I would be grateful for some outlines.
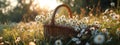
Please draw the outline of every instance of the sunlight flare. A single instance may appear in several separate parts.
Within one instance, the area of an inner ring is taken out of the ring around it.
[[[48,10],[52,10],[56,8],[58,5],[62,4],[62,3],[56,0],[36,0],[34,1],[36,4],[37,2],[41,9],[42,8],[48,8]]]

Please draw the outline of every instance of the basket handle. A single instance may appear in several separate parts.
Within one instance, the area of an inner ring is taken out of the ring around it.
[[[57,11],[60,7],[64,7],[68,10],[70,18],[72,18],[72,13],[70,8],[68,8],[70,7],[64,4],[62,4],[56,7],[54,12],[53,13],[52,19],[51,22],[52,25],[55,25],[54,21],[55,23],[55,15]]]

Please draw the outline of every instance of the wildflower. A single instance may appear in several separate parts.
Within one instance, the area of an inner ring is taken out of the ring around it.
[[[95,27],[91,27],[90,30],[95,30]]]
[[[94,21],[93,25],[98,25],[99,23],[99,21]]]
[[[2,38],[4,37],[0,37],[0,40],[4,39]]]
[[[118,20],[120,17],[119,15],[115,15],[111,18],[114,20]]]
[[[84,45],[90,45],[88,42]]]
[[[107,29],[105,28],[101,29],[101,31],[105,33],[106,31],[107,33]]]
[[[63,45],[61,40],[56,40],[55,43],[55,45]]]
[[[88,34],[88,31],[86,31],[85,34]]]
[[[38,21],[42,22],[46,20],[44,20],[45,16],[41,15],[38,15],[35,17],[35,21],[37,21],[38,23]]]
[[[81,19],[87,23],[89,22],[89,17],[83,17],[85,18]]]
[[[80,28],[84,29],[87,28],[87,25],[83,23],[84,24],[80,24]]]
[[[0,45],[4,45],[4,42],[1,42]]]
[[[94,21],[93,25],[96,25],[94,26],[100,27],[100,25],[99,21]]]
[[[110,13],[109,16],[112,17],[117,14],[113,12],[114,13]]]
[[[107,16],[103,16],[102,19],[107,19]]]
[[[101,30],[105,35],[109,36],[109,33],[107,29],[105,28],[101,29]]]
[[[29,45],[37,45],[33,42],[29,42]]]
[[[76,26],[74,27],[75,31],[80,31],[80,30],[79,26]]]
[[[21,39],[22,38],[18,37],[17,38],[15,41],[16,43],[20,41]]]
[[[79,33],[78,32],[77,37],[81,37],[83,35]]]
[[[72,41],[78,41],[80,39],[78,38],[72,38]]]
[[[110,9],[110,13],[113,13],[115,11],[111,10]]]
[[[111,20],[110,19],[106,19],[105,22],[111,22]]]
[[[105,40],[105,36],[103,35],[97,35],[96,37],[95,35],[94,42],[94,43],[98,44],[102,44]]]
[[[115,6],[115,2],[111,2],[110,5],[114,7]]]
[[[35,21],[39,21],[41,17],[40,16],[36,16],[35,19]]]
[[[75,44],[80,44],[82,42],[79,40],[75,42],[77,43]]]

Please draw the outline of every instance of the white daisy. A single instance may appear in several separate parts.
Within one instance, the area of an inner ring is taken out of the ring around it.
[[[83,35],[79,33],[78,32],[77,37],[81,37]]]
[[[112,17],[117,14],[114,12],[112,13],[110,13],[109,16]]]
[[[79,40],[75,42],[77,43],[75,44],[80,44],[82,42]]]
[[[88,42],[84,45],[90,45]]]
[[[2,38],[4,37],[0,37],[0,40],[4,39]]]
[[[19,37],[17,37],[15,41],[16,43],[20,41],[22,39]]]
[[[4,42],[1,42],[0,45],[4,45]]]
[[[96,37],[95,35],[94,42],[94,43],[98,44],[102,44],[105,40],[105,36],[103,35],[97,35]]]
[[[101,31],[105,33],[106,31],[107,33],[107,29],[105,28],[101,29]]]
[[[119,15],[115,15],[111,18],[114,20],[119,20],[120,18],[120,16]]]
[[[107,22],[111,22],[111,20],[109,19],[107,19],[103,21]]]
[[[91,27],[90,30],[95,30],[95,27]]]
[[[96,27],[101,27],[100,22],[98,21],[94,21],[93,25],[98,26]]]
[[[88,34],[88,31],[86,31],[85,34]]]
[[[33,42],[29,42],[29,45],[37,45]]]
[[[99,21],[94,21],[93,25],[94,24],[95,25],[99,24]]]
[[[76,31],[80,31],[80,30],[79,26],[75,26],[74,29]]]
[[[107,16],[103,16],[102,19],[107,19]]]
[[[81,23],[80,28],[84,29],[88,27],[87,26],[86,24],[82,24]]]
[[[115,6],[115,2],[111,2],[110,5],[114,7]]]
[[[55,43],[55,45],[63,45],[61,40],[56,40]]]

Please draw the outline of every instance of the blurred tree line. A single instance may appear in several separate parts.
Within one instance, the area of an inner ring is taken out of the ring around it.
[[[116,4],[120,2],[120,0],[59,0],[61,1],[69,6],[72,10],[72,12],[74,12],[78,14],[82,14],[81,13],[84,15],[87,15],[91,13],[96,14],[98,14],[105,10],[105,9],[110,8],[111,8],[111,7],[110,3],[113,2],[115,3],[115,7],[114,5],[115,9],[117,6],[120,6],[120,5],[119,5]]]
[[[22,21],[26,22],[30,21],[34,21],[35,16],[40,13],[41,13],[41,9],[37,8],[40,7],[36,4],[32,4],[35,3],[33,1],[35,0],[15,0],[17,1],[17,5],[13,8],[12,9],[10,5],[10,8],[9,6],[10,4],[10,2],[8,1],[11,1],[11,0],[4,0],[0,0],[0,23],[14,22],[18,22]],[[87,15],[94,12],[95,14],[99,14],[100,12],[105,10],[107,8],[111,7],[110,4],[112,1],[116,3],[115,4],[119,3],[120,1],[120,0],[58,0],[61,1],[66,4],[71,8],[73,13],[80,14],[82,13],[82,15]],[[15,2],[13,0],[12,1],[13,1],[12,3],[13,3]],[[116,4],[115,7],[117,6]],[[120,6],[119,4],[118,6]],[[6,7],[9,7],[9,8],[8,8]]]
[[[0,0],[0,23],[4,24],[5,23],[14,22],[18,22],[22,21],[27,22],[31,20],[32,21],[33,21],[35,17],[38,13],[37,11],[40,9],[36,10],[35,11],[34,7],[31,8],[31,4],[32,6],[36,6],[37,5],[33,5],[33,2],[34,0],[16,0],[17,1],[16,4],[16,5],[13,9],[12,7],[10,4],[12,3],[9,1],[14,1],[12,2],[13,4],[11,5],[14,5],[15,1],[15,0],[4,0]],[[7,8],[8,6],[9,8]],[[10,6],[11,7],[9,7],[9,6]]]

